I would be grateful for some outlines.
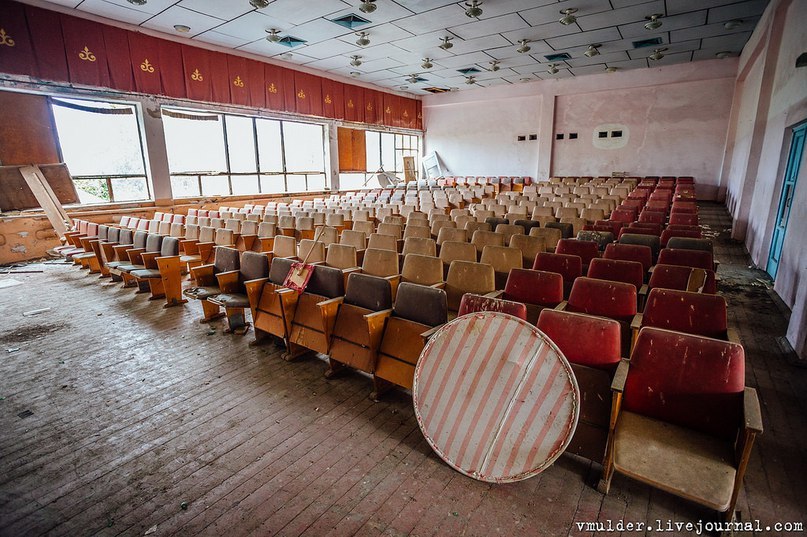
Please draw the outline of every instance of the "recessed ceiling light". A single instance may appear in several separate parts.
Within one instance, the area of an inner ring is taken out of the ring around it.
[[[715,54],[716,57],[720,59],[723,59],[730,56],[732,53],[729,51],[720,51]]]
[[[147,2],[147,0],[128,0],[129,3],[136,5],[145,5]]]
[[[501,63],[497,60],[494,60],[489,62],[491,67],[490,68],[489,70],[494,72],[500,70],[500,68],[498,64]]]
[[[525,53],[531,50],[531,48],[526,44],[530,41],[526,39],[519,40],[519,42],[520,46],[517,50],[517,52],[521,53]]]
[[[270,3],[271,0],[249,0],[249,4],[255,8],[258,9],[267,7]]]
[[[466,79],[465,83],[469,85],[475,84],[476,82],[476,80],[474,76],[467,76]]]
[[[178,32],[184,33],[188,33],[191,29],[189,26],[185,25],[177,24],[178,25],[174,25],[174,29]]]
[[[601,45],[602,44],[589,44],[584,54],[585,56],[590,58],[595,56],[600,55],[600,53],[598,49]]]
[[[265,31],[269,34],[266,37],[267,40],[271,42],[276,43],[280,41],[281,40],[281,36],[279,34],[279,30],[273,28]]]
[[[644,18],[650,21],[644,25],[644,28],[648,30],[655,30],[662,26],[662,22],[658,20],[664,14],[660,14],[656,13]]]
[[[729,30],[734,29],[742,25],[743,21],[739,19],[734,19],[736,20],[731,20],[724,23],[724,28]]]
[[[357,77],[361,75],[363,73],[356,71],[352,71],[348,74],[353,77]]]
[[[431,64],[431,59],[427,57],[423,59],[423,64],[422,62],[421,67],[424,69],[431,69],[433,66],[432,62]]]
[[[667,50],[666,46],[665,48],[655,49],[653,53],[648,56],[649,59],[656,61],[661,59],[665,56],[662,52]]]
[[[360,32],[355,35],[359,35],[359,39],[355,43],[360,46],[365,46],[371,43],[368,37],[367,38],[368,34],[367,32]]]
[[[374,4],[375,0],[361,0],[361,5],[359,8],[361,12],[366,13],[370,13],[374,12],[378,7]]]
[[[444,50],[448,50],[452,48],[453,47],[453,43],[449,42],[453,39],[453,37],[448,36],[441,38],[443,42],[439,46],[439,47]]]
[[[287,60],[292,58],[294,53],[288,52],[281,54],[280,57]]]
[[[576,8],[567,8],[560,11],[560,13],[564,15],[559,21],[562,25],[570,25],[576,22],[576,18],[573,14],[579,10]]]
[[[555,74],[559,72],[559,71],[553,62],[548,65],[547,73],[554,75]]]
[[[605,70],[606,72],[611,73],[616,72],[618,69],[618,67],[613,66],[609,66],[605,68]]]
[[[468,8],[465,13],[468,17],[475,18],[480,17],[483,11],[479,7],[483,2],[479,0],[471,0],[471,3],[466,2],[465,4]]]
[[[531,82],[532,80],[532,79],[527,77],[524,77],[519,79],[519,81],[523,83],[524,82]]]
[[[351,60],[350,65],[355,67],[359,67],[362,63],[362,62],[360,58],[362,57],[358,55],[353,55],[352,57],[351,55]]]

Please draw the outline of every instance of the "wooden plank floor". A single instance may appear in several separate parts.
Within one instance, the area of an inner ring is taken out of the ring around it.
[[[408,395],[393,392],[382,404],[369,401],[370,380],[352,373],[326,382],[323,362],[313,357],[286,364],[275,346],[248,347],[251,338],[223,334],[223,324],[215,324],[215,333],[195,321],[201,316],[198,303],[170,309],[68,265],[33,265],[44,273],[0,275],[0,284],[13,278],[23,283],[0,291],[0,535],[389,535],[596,535],[579,531],[576,523],[608,520],[681,522],[716,519],[711,512],[616,475],[608,497],[591,488],[599,475],[599,465],[566,455],[541,475],[519,483],[493,486],[472,480],[448,468],[430,450],[419,431]],[[758,387],[766,430],[756,446],[738,507],[743,520],[760,519],[762,526],[779,521],[804,521],[807,493],[807,370],[792,363],[775,342],[786,331],[787,319],[758,270],[751,269],[743,247],[726,239],[730,222],[724,208],[706,204],[701,213],[717,243],[722,291],[729,301],[730,321],[738,328],[747,352],[747,385]],[[41,308],[51,310],[28,318],[21,313]]]

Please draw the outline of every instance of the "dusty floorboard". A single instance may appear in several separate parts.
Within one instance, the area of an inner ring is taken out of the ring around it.
[[[275,346],[248,347],[251,337],[226,336],[218,323],[213,334],[196,320],[201,316],[198,303],[166,310],[129,290],[65,265],[36,265],[45,272],[0,275],[0,505],[0,535],[388,535],[593,535],[578,531],[576,522],[714,520],[711,512],[618,476],[608,497],[593,489],[600,467],[576,457],[563,457],[540,476],[519,483],[493,486],[468,479],[443,465],[422,439],[407,395],[392,393],[382,404],[369,401],[370,380],[350,374],[329,382],[322,377],[326,366],[314,357],[286,364]],[[807,502],[807,369],[792,364],[775,341],[786,331],[786,313],[774,298],[761,272],[750,268],[743,246],[727,241],[728,216],[721,206],[704,206],[702,216],[717,242],[722,292],[729,302],[730,321],[738,328],[747,352],[747,384],[759,388],[766,430],[757,444],[738,506],[743,520],[760,519],[763,526],[779,521],[803,521]],[[23,312],[50,307],[50,311],[24,318]],[[12,278],[23,285],[1,287]]]

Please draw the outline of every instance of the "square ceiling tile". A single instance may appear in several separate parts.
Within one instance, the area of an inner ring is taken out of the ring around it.
[[[235,37],[220,33],[214,30],[210,30],[194,37],[194,41],[200,41],[217,45],[230,48],[237,48],[253,41],[250,40],[246,40],[242,38]]]
[[[351,5],[341,0],[318,0],[314,2],[310,1],[290,0],[275,0],[265,8],[257,10],[263,14],[286,22],[295,25],[299,25],[317,18],[326,17],[331,14],[341,11]]]
[[[226,21],[177,6],[173,6],[148,20],[141,26],[163,31],[170,34],[185,36],[194,36],[221,25]],[[174,29],[174,25],[185,25],[190,27],[190,31],[186,34],[180,34]]]
[[[370,46],[372,46],[399,40],[407,39],[412,37],[411,33],[393,24],[389,23],[364,30],[358,29],[342,36],[339,39],[353,43],[358,39],[358,32],[363,31],[367,33],[370,40]]]
[[[439,64],[447,68],[456,68],[458,69],[472,66],[479,62],[486,62],[494,58],[492,58],[483,52],[476,52],[467,54],[460,55],[449,58],[444,58],[439,61]]]
[[[485,19],[458,26],[450,27],[449,31],[461,38],[466,40],[523,29],[530,26],[521,17],[516,14],[509,14],[489,19]]]
[[[532,26],[537,26],[551,23],[555,23],[562,26],[558,21],[564,16],[560,11],[566,7],[579,9],[574,15],[577,17],[581,17],[592,14],[612,10],[609,0],[576,0],[573,5],[567,5],[555,3],[520,12],[520,15]]]
[[[486,50],[506,46],[511,46],[510,42],[499,34],[487,36],[468,40],[456,39],[453,42],[454,46],[450,51],[455,54],[462,54]]]
[[[662,26],[656,30],[651,31],[644,28],[644,24],[648,21],[642,21],[627,25],[623,25],[619,27],[620,32],[624,38],[640,39],[666,33],[679,31],[696,26],[702,27],[706,21],[706,10],[701,10],[680,15],[676,15],[669,17],[663,17],[658,20],[662,23]],[[690,37],[682,40],[692,39]]]
[[[134,5],[126,0],[105,0],[109,3],[128,8],[136,9],[136,10],[152,14],[158,14],[176,4],[177,0],[154,0],[142,5]],[[79,10],[94,12],[87,8],[83,9],[80,5]]]
[[[313,44],[330,40],[339,36],[348,35],[353,35],[352,31],[340,25],[325,19],[319,18],[294,27],[294,28],[287,33],[304,40],[308,43]]]
[[[663,0],[656,0],[652,2],[608,11],[585,16],[578,16],[577,22],[580,27],[585,31],[593,30],[610,26],[620,25],[639,21],[643,24],[648,21],[644,18],[656,13],[664,14],[665,9]]]
[[[557,0],[497,0],[494,2],[489,2],[483,5],[483,14],[481,19],[485,19],[511,13],[523,11],[551,4],[555,4]]]
[[[518,52],[519,44],[516,44],[505,47],[501,47],[496,49],[486,50],[486,53],[496,59],[522,58],[531,55],[537,55],[554,52],[555,51],[544,42],[540,41],[535,42],[531,41],[527,43],[530,49],[527,54]]]
[[[648,60],[648,62],[650,67],[656,67],[664,65],[668,65],[677,63],[681,63],[690,62],[692,57],[692,51],[688,51],[690,52],[685,52],[669,54],[665,54],[664,57],[659,60]]]
[[[252,6],[247,2],[234,1],[226,2],[219,0],[182,0],[177,4],[181,7],[185,8],[211,16],[227,20],[233,19],[253,10]]]
[[[769,3],[769,0],[752,0],[724,6],[718,7],[710,9],[708,15],[708,23],[723,22],[730,20],[740,19],[747,22],[747,19],[756,18],[760,17]]]
[[[280,30],[281,35],[285,35],[294,27],[283,21],[264,15],[258,11],[252,11],[225,23],[215,29],[217,32],[236,37],[241,37],[251,41],[266,37],[268,30],[274,28]]]
[[[116,20],[138,25],[153,17],[150,13],[111,3],[104,0],[86,0],[76,9]],[[174,32],[173,27],[170,32]]]
[[[726,35],[747,33],[756,23],[744,23],[737,27],[732,29],[726,29],[723,22],[718,23],[710,24],[673,31],[670,33],[671,41],[678,41],[696,39],[703,39],[713,37]]]
[[[599,64],[595,64],[584,66],[571,68],[570,71],[576,76],[581,76],[597,74],[602,74],[607,73],[605,64],[601,63]]]
[[[470,19],[466,16],[463,8],[457,4],[452,4],[436,9],[397,21],[395,24],[413,34],[421,34],[467,23]]]
[[[605,53],[590,58],[583,55],[575,56],[571,59],[566,61],[571,67],[581,67],[615,61],[621,61],[630,59],[628,55],[625,51],[621,51],[617,52]]]
[[[323,42],[309,45],[300,48],[300,52],[312,57],[320,59],[325,59],[339,55],[358,54],[362,54],[362,48],[352,43],[339,40],[331,40]]]
[[[547,40],[547,43],[554,49],[559,51],[576,46],[587,45],[593,43],[605,43],[609,41],[619,40],[621,37],[617,29],[613,27],[579,33]]]
[[[386,70],[393,67],[398,67],[404,64],[395,59],[387,57],[364,62],[361,67],[363,71],[368,72],[373,72],[381,70]]]
[[[702,48],[720,48],[721,50],[738,51],[742,49],[747,42],[751,35],[751,32],[744,32],[735,34],[711,37],[702,40]]]
[[[378,7],[374,13],[364,13],[360,11],[360,1],[352,0],[351,6],[329,15],[329,19],[337,18],[351,14],[355,14],[371,22],[361,28],[371,28],[375,26],[407,17],[411,16],[415,13],[406,7],[395,2],[385,2],[381,0],[375,3]]]
[[[656,47],[645,47],[628,51],[629,56],[633,59],[645,58],[654,53],[654,50],[659,49],[666,49],[662,51],[666,55],[671,55],[677,53],[690,51],[700,49],[700,40],[694,40],[679,43],[672,43]]]
[[[65,6],[70,8],[74,8],[78,6],[83,0],[48,0],[47,3],[55,4]]]

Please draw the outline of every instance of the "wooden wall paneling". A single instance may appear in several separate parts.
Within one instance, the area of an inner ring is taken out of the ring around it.
[[[366,138],[365,131],[361,129],[352,129],[343,127],[339,127],[337,132],[339,148],[339,172],[362,172],[366,171]]]
[[[5,166],[14,165],[43,164],[57,163],[61,161],[55,127],[48,99],[46,96],[6,91],[0,91],[0,163]]]

